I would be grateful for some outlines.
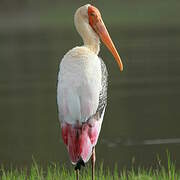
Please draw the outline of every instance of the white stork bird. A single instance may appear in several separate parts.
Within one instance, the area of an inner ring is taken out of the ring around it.
[[[100,48],[100,38],[104,44],[105,44],[112,54],[117,62],[121,71],[124,69],[119,55],[114,45],[104,24],[99,11],[97,8],[89,4],[87,4],[77,9],[74,18],[75,27],[84,41],[84,45],[75,47],[67,52],[64,56],[60,64],[60,68],[58,76],[57,95],[57,99],[59,115],[59,119],[61,124],[63,140],[68,150],[71,161],[75,166],[77,177],[79,180],[79,170],[90,158],[92,155],[92,179],[94,179],[95,155],[95,146],[97,142],[101,127],[106,106],[107,92],[107,72],[106,67],[102,59],[98,57],[98,55]]]

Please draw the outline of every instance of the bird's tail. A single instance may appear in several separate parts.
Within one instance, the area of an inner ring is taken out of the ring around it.
[[[61,127],[62,127],[62,135],[64,143],[65,143],[70,156],[71,162],[74,164],[76,164],[77,168],[85,163],[89,160],[92,154],[92,148],[96,145],[101,127],[101,122],[99,121],[95,121],[91,124],[87,122],[77,126],[66,123],[63,123]]]
[[[92,148],[93,146],[89,137],[88,131],[88,127],[86,127],[83,125],[78,127],[65,123],[62,127],[62,135],[64,142],[65,143],[70,156],[71,161],[73,164],[77,164],[78,162],[82,162],[83,159],[84,163],[88,161],[92,153]]]

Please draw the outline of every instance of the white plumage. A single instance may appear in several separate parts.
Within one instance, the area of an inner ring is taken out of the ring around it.
[[[76,47],[71,50],[65,55],[60,64],[60,69],[58,79],[57,100],[58,100],[60,120],[72,124],[76,123],[78,121],[81,123],[86,121],[89,117],[95,114],[99,103],[99,98],[100,92],[102,88],[101,81],[101,63],[99,57],[94,53],[84,46],[80,47]]]

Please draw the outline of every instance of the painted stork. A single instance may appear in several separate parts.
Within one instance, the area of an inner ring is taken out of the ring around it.
[[[108,75],[106,67],[102,59],[98,55],[100,48],[100,38],[104,44],[105,44],[112,54],[117,62],[121,72],[124,68],[119,55],[114,45],[104,24],[99,11],[97,8],[89,4],[87,4],[77,9],[74,18],[75,27],[82,38],[85,45],[75,47],[67,52],[64,56],[60,64],[60,68],[58,76],[57,95],[57,99],[59,115],[62,131],[62,137],[68,151],[71,161],[75,166],[77,180],[79,177],[79,171],[81,166],[85,166],[85,164],[91,157],[92,163],[92,179],[94,179],[95,161],[95,146],[97,142],[100,131],[107,102],[107,75]]]

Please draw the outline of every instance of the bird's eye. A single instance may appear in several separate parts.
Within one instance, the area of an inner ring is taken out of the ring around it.
[[[93,13],[89,14],[94,17],[96,15]]]

